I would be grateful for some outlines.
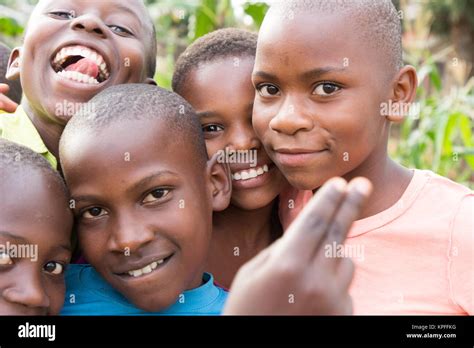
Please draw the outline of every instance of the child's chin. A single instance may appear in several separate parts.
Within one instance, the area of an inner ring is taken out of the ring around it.
[[[273,202],[276,197],[277,197],[278,193],[268,192],[263,192],[255,191],[250,193],[248,192],[244,192],[240,195],[235,193],[234,194],[231,201],[233,205],[243,210],[255,210],[263,208],[267,206]]]
[[[131,302],[138,308],[147,312],[160,312],[166,309],[175,303],[178,299],[179,294],[175,296],[166,296],[166,298],[160,296],[159,298],[156,294],[152,297],[141,297],[136,299],[136,301],[132,300]]]
[[[285,175],[287,179],[291,186],[299,190],[312,190],[316,189],[322,185],[322,184],[318,182],[318,181],[311,178],[311,175],[307,174],[292,173],[287,176]]]

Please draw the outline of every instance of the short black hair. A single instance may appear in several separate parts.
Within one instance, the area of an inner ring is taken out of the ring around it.
[[[177,94],[154,85],[146,84],[123,84],[110,87],[95,96],[75,115],[70,120],[64,130],[60,142],[60,154],[68,139],[83,130],[94,133],[98,133],[109,125],[126,121],[153,120],[164,120],[168,126],[170,141],[177,144],[191,143],[195,149],[197,164],[204,166],[207,160],[207,152],[200,122],[194,110],[189,103]]]
[[[403,66],[402,32],[399,14],[391,0],[283,0],[279,0],[270,7],[268,14],[278,15],[291,19],[294,14],[303,12],[305,13],[322,12],[333,13],[337,12],[344,13],[349,13],[351,17],[355,19],[357,27],[353,30],[360,34],[363,40],[380,51],[383,56],[388,59],[389,66],[397,71]]]
[[[0,83],[9,85],[10,89],[6,96],[18,104],[22,103],[21,102],[22,94],[22,89],[21,84],[19,79],[12,81],[6,79],[6,75],[8,68],[8,63],[11,52],[11,49],[4,44],[0,43]]]
[[[68,199],[69,194],[64,181],[60,175],[43,156],[24,146],[14,142],[4,139],[0,139],[0,169],[2,172],[7,171],[17,172],[23,170],[37,170],[46,177],[50,178],[52,183],[57,186],[60,192],[64,193],[66,200]]]
[[[176,63],[172,81],[172,87],[175,92],[182,94],[188,78],[191,71],[198,68],[202,64],[224,58],[233,57],[242,57],[246,56],[255,57],[257,45],[257,34],[246,30],[234,28],[227,28],[225,29],[220,29],[203,36],[190,45],[179,57]]]

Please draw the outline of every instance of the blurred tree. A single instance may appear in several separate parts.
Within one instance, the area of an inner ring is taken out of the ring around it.
[[[470,62],[474,62],[474,1],[470,0],[438,0],[426,2],[426,8],[433,13],[433,17],[432,28],[433,32],[450,40],[454,45],[456,51],[461,58]],[[474,70],[471,68],[470,76],[474,76]]]

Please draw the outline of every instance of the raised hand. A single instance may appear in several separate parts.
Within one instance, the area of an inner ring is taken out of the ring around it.
[[[372,189],[371,183],[366,178],[355,178],[349,184],[343,178],[332,178],[321,188],[281,238],[239,269],[230,290],[230,294],[223,314],[250,315],[344,315],[352,313],[352,302],[347,290],[352,280],[354,267],[352,261],[348,258],[326,257],[324,246],[343,243],[352,224],[358,217],[364,204]]]
[[[13,101],[6,96],[9,90],[9,86],[6,84],[1,84],[0,82],[0,110],[9,113],[14,113],[19,105]]]

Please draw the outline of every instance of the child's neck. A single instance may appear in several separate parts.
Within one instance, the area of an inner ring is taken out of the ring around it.
[[[223,237],[222,240],[228,242],[237,242],[247,250],[258,248],[263,245],[265,247],[271,243],[271,214],[274,201],[266,206],[259,209],[251,210],[244,210],[237,207],[232,204],[225,210],[214,214],[213,223],[213,234],[217,237]]]
[[[52,154],[59,160],[59,143],[60,137],[64,129],[64,126],[53,122],[48,120],[47,116],[41,114],[36,110],[34,109],[26,98],[23,98],[21,105],[27,115],[35,127],[45,145]]]
[[[272,228],[271,217],[274,201],[268,205],[259,209],[247,211],[239,208],[231,204],[227,209],[222,212],[214,213],[213,224],[213,231],[210,251],[206,269],[214,275],[217,283],[225,287],[229,288],[234,277],[239,268],[246,262],[252,258],[272,242]]]
[[[372,183],[373,187],[373,191],[366,204],[361,214],[360,219],[375,215],[393,206],[402,196],[409,184],[413,176],[413,172],[391,160],[386,153],[381,156],[374,156],[370,157],[360,166],[343,177],[348,181],[358,176],[362,176],[368,178]]]

